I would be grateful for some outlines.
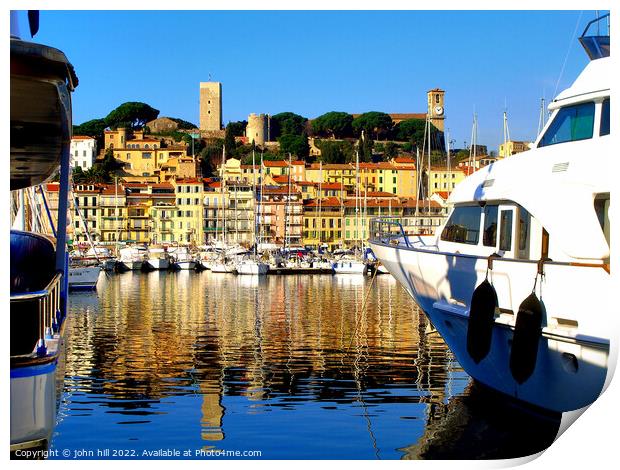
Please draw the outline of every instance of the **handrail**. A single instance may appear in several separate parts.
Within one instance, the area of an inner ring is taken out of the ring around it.
[[[50,294],[50,292],[55,286],[55,284],[59,282],[62,277],[62,273],[57,273],[43,290],[21,293],[14,293],[10,295],[10,300],[30,300],[44,297]]]
[[[396,240],[403,239],[407,247],[411,246],[407,235],[402,225],[398,220],[386,218],[373,218],[371,221],[371,234],[370,241],[377,241],[384,244],[389,244]],[[393,229],[394,227],[398,230],[395,233]]]
[[[36,343],[33,347],[36,347],[36,355],[40,357],[47,355],[47,351],[46,340],[52,338],[54,333],[58,331],[62,322],[61,299],[61,293],[63,273],[57,273],[43,290],[39,291],[11,295],[11,301],[16,303],[32,300],[36,301],[38,312],[38,339]]]

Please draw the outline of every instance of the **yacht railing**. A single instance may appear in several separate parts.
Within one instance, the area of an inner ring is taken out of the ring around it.
[[[57,273],[50,282],[43,290],[23,293],[13,293],[10,298],[11,306],[11,311],[18,311],[27,304],[35,304],[38,312],[38,339],[36,343],[36,354],[44,357],[47,353],[46,340],[52,339],[54,333],[57,333],[62,323],[61,297],[62,279],[62,273]]]
[[[589,22],[583,32],[579,40],[591,60],[594,60],[610,56],[610,43],[609,20],[609,13]],[[589,29],[596,24],[596,31],[592,34],[588,35]],[[601,31],[601,24],[604,19],[608,20],[607,24],[603,24],[603,31]]]
[[[410,247],[409,240],[401,223],[397,219],[381,218],[371,219],[371,225],[370,240],[384,244],[390,244],[400,243],[401,238],[404,241],[406,246]]]

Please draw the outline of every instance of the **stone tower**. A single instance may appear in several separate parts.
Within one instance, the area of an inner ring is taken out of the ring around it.
[[[427,92],[428,104],[428,110],[427,112],[430,117],[431,122],[439,131],[444,132],[444,126],[445,114],[444,103],[445,91],[438,88]]]
[[[265,142],[269,138],[268,123],[268,119],[265,114],[261,114],[257,115],[253,113],[248,116],[248,123],[246,127],[246,136],[248,140],[248,143],[254,142],[257,145],[263,146]]]
[[[222,87],[220,82],[200,82],[200,129],[204,131],[220,131],[222,127]]]

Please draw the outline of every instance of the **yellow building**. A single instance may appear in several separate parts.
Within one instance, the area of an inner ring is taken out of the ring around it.
[[[73,217],[74,239],[79,242],[84,242],[88,241],[87,230],[92,241],[99,241],[101,234],[100,232],[101,222],[99,206],[99,197],[103,187],[101,184],[79,184],[74,186],[73,190],[74,198],[72,202],[73,209]]]
[[[500,144],[499,151],[499,157],[503,158],[519,153],[529,150],[530,142],[522,141],[514,141],[510,140],[505,143]]]
[[[433,167],[432,165],[430,175],[430,195],[440,192],[451,192],[455,187],[459,183],[466,177],[466,171],[463,167],[451,168],[448,172],[448,167]],[[410,197],[410,196],[402,194],[403,197]]]
[[[127,223],[127,214],[125,189],[123,185],[118,184],[116,185],[109,185],[102,189],[99,198],[99,202],[100,218],[101,222],[100,227],[100,240],[104,242],[111,242],[124,240],[128,240]]]
[[[196,178],[178,178],[171,181],[176,197],[176,214],[174,218],[173,241],[183,244],[201,244],[203,240],[203,181]]]
[[[343,218],[342,204],[340,199],[333,197],[325,197],[327,198],[315,199],[306,202],[303,207],[304,223],[302,233],[302,244],[315,249],[326,244],[331,251],[341,246]]]
[[[163,183],[156,183],[149,186],[150,197],[152,202],[150,209],[151,242],[157,244],[173,242],[174,226],[177,211],[175,189],[173,185],[167,181]]]
[[[150,209],[152,201],[148,192],[148,187],[146,183],[124,183],[126,194],[126,223],[128,235],[128,239],[138,243],[151,243],[150,230]]]

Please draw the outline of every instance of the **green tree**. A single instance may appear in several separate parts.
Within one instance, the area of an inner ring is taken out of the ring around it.
[[[159,114],[159,110],[153,108],[146,103],[138,102],[127,102],[122,104],[108,114],[105,119],[106,125],[111,128],[126,127],[133,129],[139,129],[144,127],[147,122],[157,118]]]
[[[204,147],[200,152],[202,175],[206,177],[214,176],[218,176],[216,170],[218,165],[221,165],[222,157],[222,150],[224,143],[224,139],[209,139]]]
[[[369,138],[365,134],[364,139],[360,138],[357,143],[357,147],[359,155],[360,162],[371,162],[372,158],[374,142]]]
[[[308,119],[292,112],[284,112],[272,116],[270,120],[271,124],[271,138],[277,138],[284,135],[301,135],[305,128],[305,124]]]
[[[352,128],[353,116],[345,112],[340,112],[332,111],[318,117],[312,121],[312,130],[317,135],[327,137],[337,138],[352,137]]]
[[[295,155],[299,158],[304,159],[308,157],[309,153],[309,147],[307,138],[304,132],[300,136],[288,134],[281,136],[278,140],[280,147],[280,152],[285,155],[289,153]]]
[[[237,145],[236,144],[235,137],[233,131],[233,127],[229,123],[226,128],[225,135],[224,143],[226,151],[226,158],[234,156]]]
[[[245,134],[246,129],[247,125],[247,121],[243,120],[244,121],[235,121],[229,122],[227,126],[226,125],[227,130],[230,126],[233,136],[240,137],[244,136]]]
[[[412,151],[419,149],[421,152],[427,144],[424,139],[426,123],[425,119],[410,119],[402,121],[394,126],[393,135],[396,140],[411,142],[412,146]],[[443,138],[443,133],[440,131],[431,123],[430,136],[431,134],[431,149],[435,150],[444,151]]]
[[[325,163],[344,163],[354,161],[355,157],[354,149],[352,143],[348,141],[343,141],[321,140],[315,140],[315,144],[321,151],[321,156],[317,159]]]
[[[360,137],[362,129],[368,138],[374,138],[377,140],[383,136],[387,136],[391,130],[393,125],[391,117],[385,113],[373,111],[359,115],[352,122],[352,127],[356,135]]]
[[[103,133],[107,126],[105,119],[93,119],[76,126],[73,126],[73,135],[84,135],[97,138],[101,137]]]

